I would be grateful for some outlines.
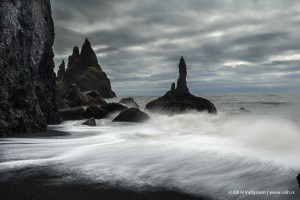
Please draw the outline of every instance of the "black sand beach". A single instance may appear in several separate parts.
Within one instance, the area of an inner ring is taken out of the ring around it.
[[[172,189],[158,188],[147,187],[131,189],[126,187],[126,185],[111,185],[108,183],[100,183],[90,182],[83,179],[79,180],[79,179],[69,182],[63,181],[70,178],[71,174],[60,174],[52,170],[51,167],[31,168],[9,171],[1,174],[0,179],[0,199],[3,200],[67,200],[71,199],[74,200],[93,200],[97,199],[110,200],[150,200],[154,199],[165,200],[198,200],[209,199],[207,198],[194,196],[176,191]]]

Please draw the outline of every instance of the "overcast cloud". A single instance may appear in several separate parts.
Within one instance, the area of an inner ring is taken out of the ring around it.
[[[56,37],[54,48],[55,62],[58,67],[62,59],[66,60],[71,53],[74,46],[81,47],[86,37],[90,40],[98,57],[99,63],[111,80],[113,90],[119,95],[130,95],[161,94],[170,89],[171,83],[176,81],[178,74],[178,64],[180,56],[184,56],[188,67],[188,85],[192,93],[256,92],[272,93],[277,92],[300,92],[300,2],[288,0],[250,0],[246,1],[236,0],[106,0],[52,0],[52,7],[55,25]]]

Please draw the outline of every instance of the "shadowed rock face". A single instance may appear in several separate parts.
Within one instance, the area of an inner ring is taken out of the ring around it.
[[[176,84],[172,83],[171,88],[165,95],[157,99],[150,102],[146,105],[146,109],[153,111],[164,112],[172,114],[180,113],[192,110],[205,111],[212,113],[216,113],[217,111],[213,103],[206,99],[199,97],[193,96],[195,95],[190,94],[186,81],[187,72],[186,69],[186,65],[183,57],[181,57],[179,65],[179,77],[177,83],[177,87],[175,90],[175,85]]]
[[[176,95],[183,95],[190,94],[189,91],[188,87],[187,86],[186,78],[187,74],[187,70],[185,61],[183,57],[181,57],[180,62],[178,68],[179,66],[179,77],[177,83],[177,88],[175,90]],[[173,83],[172,86],[173,88]]]
[[[78,47],[74,47],[73,53],[69,58],[68,67],[65,73],[63,80],[58,86],[59,90],[59,94],[63,96],[66,91],[67,91],[71,84],[75,84],[79,87],[81,91],[90,91],[94,90],[98,92],[103,98],[111,98],[116,97],[115,93],[111,90],[111,84],[105,72],[103,71],[98,63],[97,57],[91,46],[90,42],[86,39],[82,47],[80,53]]]
[[[54,41],[54,27],[51,13],[50,0],[39,1],[31,0],[6,0],[0,2],[0,99],[0,133],[22,132],[45,131],[47,124],[60,123],[60,118],[56,107],[55,82],[56,77],[53,71],[54,67],[52,46]]]
[[[63,80],[65,73],[66,69],[65,68],[65,64],[64,59],[59,67],[59,69],[57,73],[57,81],[63,81]]]
[[[78,107],[79,106],[98,105],[102,105],[106,104],[106,102],[100,95],[97,91],[91,91],[81,92],[79,88],[76,84],[71,84],[70,88],[69,89],[62,98],[57,99],[58,108]]]

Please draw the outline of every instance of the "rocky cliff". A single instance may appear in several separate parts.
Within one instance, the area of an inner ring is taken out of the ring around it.
[[[100,65],[98,64],[98,60],[94,51],[91,46],[91,45],[87,38],[80,51],[78,47],[74,47],[73,53],[69,58],[68,67],[60,84],[57,88],[59,88],[59,94],[63,97],[69,89],[71,84],[75,84],[79,87],[82,92],[89,91],[93,90],[98,92],[103,98],[112,98],[117,96],[112,90],[110,81],[106,73],[102,70]]]
[[[23,132],[42,131],[46,130],[47,123],[60,123],[55,101],[55,78],[52,46],[54,41],[54,27],[51,13],[50,0],[45,0],[41,1],[35,0],[6,0],[0,2],[0,133],[5,134],[13,132]]]

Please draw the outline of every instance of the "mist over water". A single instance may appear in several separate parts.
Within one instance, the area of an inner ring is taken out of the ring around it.
[[[300,124],[296,116],[299,116],[299,95],[212,95],[206,97],[215,103],[219,113],[215,115],[194,112],[173,116],[150,114],[153,119],[144,124],[120,123],[112,123],[111,119],[97,120],[97,127],[89,127],[81,125],[82,121],[69,121],[57,126],[49,126],[51,130],[67,131],[71,136],[46,138],[8,138],[0,140],[0,171],[5,172],[12,169],[29,167],[52,166],[59,171],[70,171],[92,181],[120,182],[129,187],[140,187],[146,185],[170,187],[192,194],[205,194],[217,199],[254,199],[253,195],[229,195],[228,191],[239,190],[293,190],[297,193],[293,195],[262,196],[261,199],[299,199],[299,190],[296,177],[300,170]],[[135,99],[142,108],[152,97],[136,97]]]

